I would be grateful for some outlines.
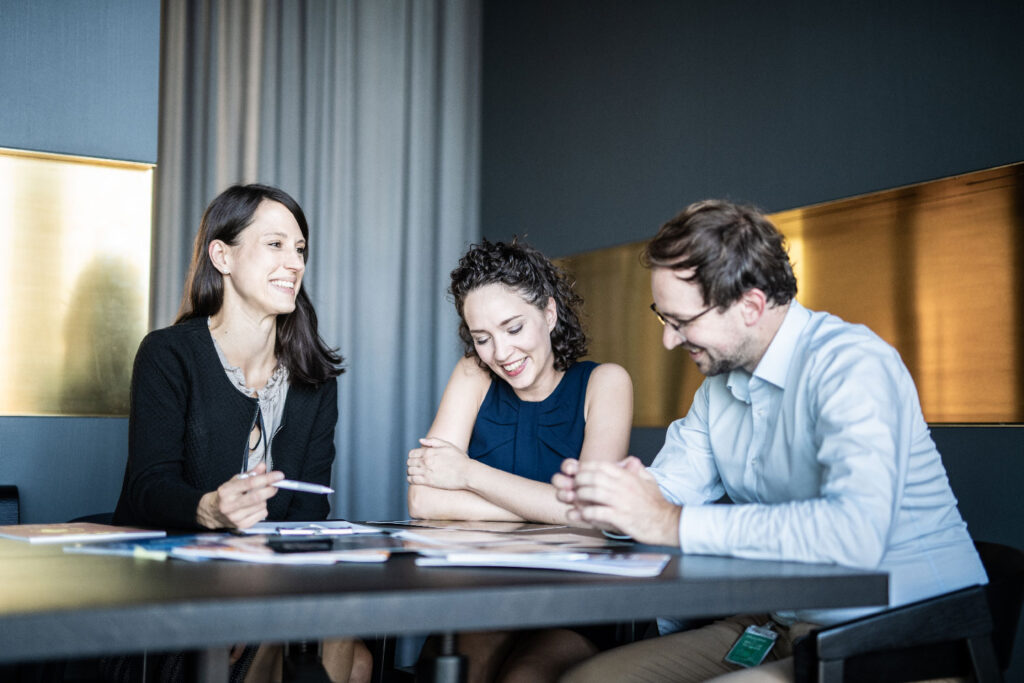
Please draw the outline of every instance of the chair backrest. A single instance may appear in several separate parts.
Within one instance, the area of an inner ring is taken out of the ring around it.
[[[19,495],[17,486],[9,485],[4,485],[0,487],[0,524],[7,525],[20,524],[20,512]]]
[[[68,521],[72,523],[81,523],[112,524],[113,516],[113,512],[103,512],[76,517]]]
[[[794,670],[797,682],[842,679],[858,681],[905,681],[959,675],[973,668],[979,680],[1001,680],[1000,673],[1009,670],[1024,597],[1024,551],[1002,544],[977,541],[975,545],[989,578],[987,586],[973,586],[815,631],[794,646]]]
[[[1024,596],[1024,551],[1006,545],[981,541],[976,541],[975,545],[989,578],[989,583],[986,589],[993,623],[993,642],[1000,669],[1006,671],[1010,664]]]

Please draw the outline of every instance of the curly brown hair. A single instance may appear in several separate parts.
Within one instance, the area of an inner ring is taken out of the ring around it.
[[[527,302],[541,310],[545,308],[550,297],[554,299],[557,311],[557,323],[550,333],[555,369],[563,372],[587,352],[587,342],[581,321],[581,307],[584,300],[573,289],[573,282],[565,271],[555,265],[539,251],[515,238],[510,243],[483,241],[470,246],[450,275],[451,283],[449,290],[460,318],[459,335],[463,343],[465,357],[476,357],[481,367],[487,369],[477,356],[473,340],[464,316],[464,304],[469,293],[481,287],[492,284],[502,284],[514,290]]]

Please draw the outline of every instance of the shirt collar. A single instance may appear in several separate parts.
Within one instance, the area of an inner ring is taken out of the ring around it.
[[[811,312],[793,299],[782,323],[754,371],[753,375],[778,387],[784,389],[786,376],[801,333],[811,317]]]

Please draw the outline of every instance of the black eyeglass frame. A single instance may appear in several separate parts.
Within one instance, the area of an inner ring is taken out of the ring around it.
[[[655,315],[659,321],[664,326],[668,326],[674,329],[678,333],[682,334],[684,329],[713,309],[718,307],[714,304],[695,315],[684,320],[674,321],[667,318],[656,308],[656,304],[652,302],[650,305],[650,309]]]

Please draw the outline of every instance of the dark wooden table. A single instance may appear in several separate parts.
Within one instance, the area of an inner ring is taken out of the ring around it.
[[[0,539],[0,663],[159,650],[202,650],[212,680],[226,671],[227,647],[240,642],[316,640],[321,638],[613,622],[668,616],[710,616],[791,608],[855,607],[887,603],[888,575],[831,566],[676,554],[658,578],[626,578],[567,572],[517,569],[416,567],[412,555],[396,555],[384,564],[340,564],[329,566],[289,566],[248,564],[225,561],[197,563],[64,553],[61,548]]]

